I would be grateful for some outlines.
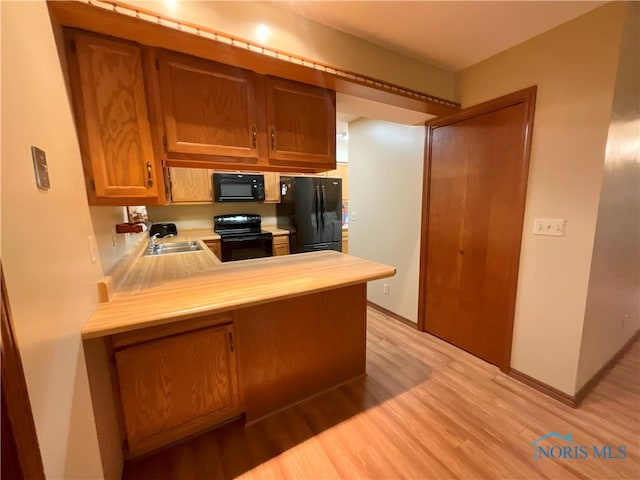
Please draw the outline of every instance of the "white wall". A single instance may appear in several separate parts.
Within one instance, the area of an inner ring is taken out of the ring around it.
[[[102,274],[100,263],[90,263],[87,237],[93,233],[85,191],[78,143],[49,15],[44,1],[1,2],[2,68],[2,173],[1,252],[18,345],[20,350],[46,477],[50,479],[94,479],[103,476],[80,335],[80,330],[97,305],[96,283]],[[36,188],[30,150],[33,144],[46,151],[52,189],[45,191]]]
[[[572,396],[576,390],[576,378],[588,282],[607,137],[625,7],[623,3],[613,2],[460,72],[458,79],[458,88],[463,108],[533,85],[538,85],[517,294],[511,366]],[[562,238],[532,235],[534,217],[567,218],[566,236]]]
[[[343,163],[348,163],[348,144],[349,146],[348,135],[349,129],[348,122],[341,118],[344,116],[340,113],[337,114],[336,129],[337,136],[336,145],[336,161]]]
[[[420,239],[423,161],[425,126],[410,126],[369,119],[360,119],[349,124],[349,254],[395,266],[398,272],[395,277],[368,283],[368,299],[373,302],[412,321],[417,323],[418,279],[420,256]],[[391,286],[389,296],[382,293],[385,282]]]
[[[114,267],[130,249],[147,236],[146,232],[119,234],[115,233],[115,225],[128,221],[125,207],[101,206],[89,206],[90,214],[99,252],[101,262],[105,275],[108,275]]]
[[[626,21],[623,44],[620,57],[605,159],[605,170],[600,198],[581,346],[576,388],[580,389],[640,328],[640,60],[639,3],[629,4],[629,14]]]

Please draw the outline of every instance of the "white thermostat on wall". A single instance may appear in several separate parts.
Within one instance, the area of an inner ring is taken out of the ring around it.
[[[34,168],[36,181],[38,188],[43,189],[50,189],[50,183],[47,164],[46,155],[44,151],[32,145],[31,149]]]

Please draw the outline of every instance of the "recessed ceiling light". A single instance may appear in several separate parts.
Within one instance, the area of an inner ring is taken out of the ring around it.
[[[266,43],[269,37],[271,32],[270,28],[266,25],[264,24],[260,24],[256,29],[256,36],[259,42],[262,43]]]

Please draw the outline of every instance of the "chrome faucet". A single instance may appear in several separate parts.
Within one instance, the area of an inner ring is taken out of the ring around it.
[[[158,250],[159,246],[160,245],[156,243],[156,239],[161,235],[157,233],[151,236],[150,236],[148,249],[149,253],[155,254]],[[169,234],[162,238],[167,238],[174,237],[174,234]]]
[[[161,235],[157,233],[151,236],[150,236],[148,249],[150,254],[151,253],[155,253],[157,249],[156,239]]]

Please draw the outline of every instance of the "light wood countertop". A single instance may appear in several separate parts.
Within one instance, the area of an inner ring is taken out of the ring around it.
[[[211,268],[222,263],[203,242],[209,240],[219,240],[220,236],[211,229],[185,229],[179,231],[178,235],[157,239],[156,244],[190,241],[201,241],[202,250],[186,253],[151,256],[142,256],[148,244],[147,239],[140,243],[128,257],[130,257],[121,268],[122,272],[115,276],[116,280],[115,290],[121,295],[132,295],[163,284],[170,281],[188,278],[197,274],[209,272]],[[275,236],[282,236],[290,234],[287,230],[268,225],[263,227],[263,230],[270,232]]]
[[[133,295],[174,280],[186,279],[198,274],[209,272],[216,266],[222,263],[203,242],[200,237],[181,233],[176,236],[158,240],[157,244],[196,240],[201,244],[202,250],[193,252],[148,256],[143,256],[147,246],[147,242],[144,243],[136,258],[116,286],[116,296]]]
[[[83,339],[96,338],[138,329],[269,302],[366,282],[396,275],[394,267],[332,251],[316,252],[231,262],[222,264],[209,259],[210,263],[202,257],[201,267],[194,267],[199,252],[140,258],[139,271],[135,272],[137,264],[125,279],[123,287],[110,303],[101,304],[82,329]],[[154,282],[153,277],[160,273],[165,277]],[[146,283],[151,288],[138,288]],[[154,263],[159,260],[166,264]]]
[[[278,236],[289,235],[289,231],[284,229],[277,228],[276,226],[270,225],[263,225],[262,228],[264,231],[272,233],[273,236]]]

